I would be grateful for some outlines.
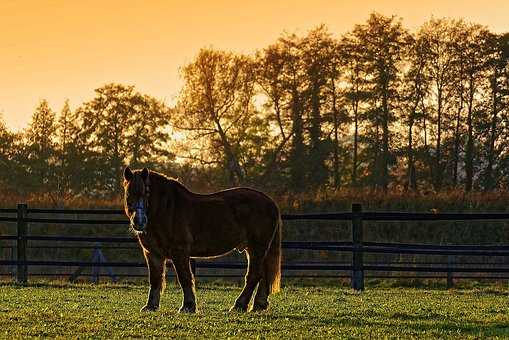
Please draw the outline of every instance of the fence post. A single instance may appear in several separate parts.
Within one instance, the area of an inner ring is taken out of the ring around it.
[[[26,238],[27,234],[27,224],[26,220],[27,210],[27,204],[18,204],[17,207],[17,269],[16,273],[17,278],[17,282],[23,284],[27,283],[28,275],[27,265],[26,264],[27,258],[26,254],[27,242]]]
[[[452,269],[454,262],[453,257],[452,255],[448,255],[447,260],[447,269],[448,267],[447,276],[447,289],[451,289],[454,287],[453,274]]]
[[[95,264],[97,264],[101,262],[100,251],[101,253],[100,248],[101,246],[99,242],[96,242],[94,248],[93,255],[91,261],[93,263],[94,263],[92,267],[92,282],[97,285],[100,281],[100,267]]]
[[[352,258],[352,264],[351,285],[354,290],[360,291],[364,290],[364,281],[363,258],[362,242],[363,238],[362,206],[359,204],[352,204],[352,241],[353,245]]]
[[[16,267],[13,263],[10,267],[10,273],[14,281],[16,280],[16,276],[17,270],[16,272]],[[16,258],[15,257],[15,249],[14,245],[11,245],[10,250],[10,260],[14,262]]]

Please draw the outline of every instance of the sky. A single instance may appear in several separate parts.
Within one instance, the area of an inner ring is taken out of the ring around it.
[[[201,47],[211,47],[245,53],[251,53],[272,43],[284,32],[303,34],[319,24],[326,24],[333,33],[339,35],[352,29],[354,25],[365,22],[372,11],[402,17],[404,26],[413,30],[432,17],[461,18],[488,26],[494,32],[509,32],[509,0],[429,0],[423,1],[401,0],[265,0],[248,1],[228,0],[159,1],[106,1],[0,0],[0,113],[10,129],[19,130],[27,126],[35,108],[41,99],[47,99],[54,111],[60,112],[66,98],[70,100],[71,109],[94,97],[94,89],[111,82],[135,85],[138,90],[156,97],[170,104],[174,102],[180,87],[179,68],[192,61]]]

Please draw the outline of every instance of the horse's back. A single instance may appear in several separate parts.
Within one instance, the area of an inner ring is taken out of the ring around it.
[[[273,200],[265,194],[259,191],[250,188],[240,187],[222,191],[217,193],[217,196],[223,197],[229,207],[234,210],[238,217],[243,220],[253,218],[268,217],[272,219],[279,218],[279,211],[277,206]]]
[[[207,195],[198,195],[194,203],[193,222],[191,226],[194,242],[194,250],[195,256],[218,256],[235,248],[242,249],[252,243],[269,243],[278,225],[279,218],[279,211],[277,206],[271,198],[261,192],[248,188],[234,188]]]

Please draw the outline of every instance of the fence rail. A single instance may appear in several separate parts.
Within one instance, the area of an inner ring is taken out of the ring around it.
[[[431,255],[509,257],[509,245],[439,245],[369,242],[363,241],[364,221],[509,221],[509,213],[418,213],[396,212],[364,212],[360,204],[353,204],[351,212],[302,214],[282,214],[283,220],[307,220],[350,221],[352,240],[345,242],[305,242],[299,241],[283,242],[283,248],[292,249],[348,252],[352,253],[351,264],[302,263],[284,264],[282,269],[303,271],[310,270],[341,271],[350,271],[351,286],[354,290],[364,290],[365,272],[384,272],[447,273],[447,286],[452,286],[452,273],[473,273],[477,274],[502,273],[509,273],[509,266],[498,265],[489,267],[478,264],[474,267],[458,266],[451,262],[445,264],[385,265],[365,263],[363,255],[368,253],[393,254],[418,254]],[[40,218],[36,215],[45,214],[72,215],[78,216],[95,215],[124,216],[123,210],[95,209],[50,209],[28,208],[26,204],[18,204],[17,209],[0,209],[0,214],[8,216],[0,216],[0,222],[16,223],[17,235],[0,235],[0,241],[16,241],[16,260],[0,260],[0,266],[16,266],[16,280],[25,284],[28,280],[28,266],[33,266],[104,267],[145,267],[144,263],[95,261],[47,261],[27,259],[28,241],[45,241],[99,243],[137,243],[134,237],[64,236],[28,235],[28,223],[62,224],[75,226],[90,225],[128,225],[126,219],[119,219],[63,218]],[[197,268],[210,268],[233,269],[244,268],[245,264],[225,262],[199,262],[195,264]],[[322,277],[319,275],[303,275],[313,277]],[[94,276],[99,277],[100,273],[96,272]],[[337,275],[333,277],[340,277],[345,275]]]

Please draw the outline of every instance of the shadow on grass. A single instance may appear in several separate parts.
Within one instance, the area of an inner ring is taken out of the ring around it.
[[[288,320],[301,323],[304,322],[311,323],[316,327],[350,327],[354,328],[363,327],[368,327],[376,330],[385,329],[389,330],[394,329],[405,329],[412,334],[424,333],[428,334],[437,333],[459,333],[463,335],[480,336],[509,336],[509,324],[502,322],[496,322],[482,323],[478,321],[458,321],[443,319],[443,315],[435,313],[428,315],[416,315],[399,313],[395,313],[388,320],[386,315],[378,314],[375,318],[378,320],[370,320],[364,316],[346,315],[335,317],[323,317],[308,315],[286,315],[279,317],[283,320]],[[274,319],[277,323],[278,316]],[[442,318],[441,320],[435,319],[439,317]]]

